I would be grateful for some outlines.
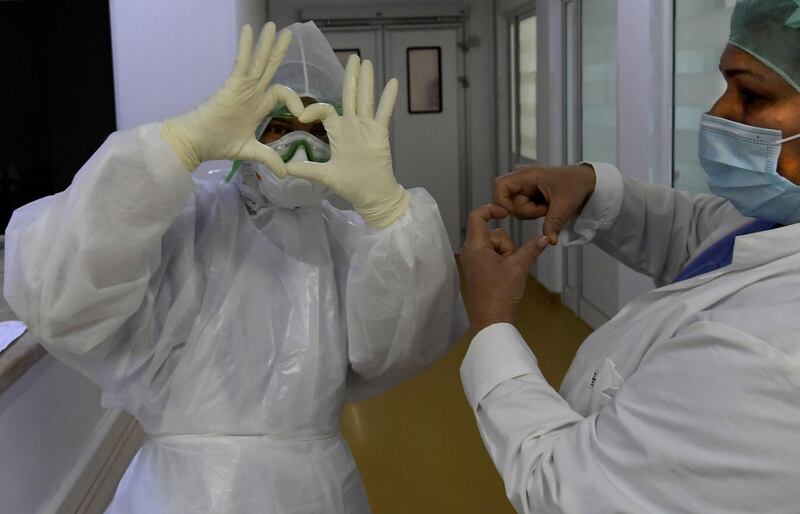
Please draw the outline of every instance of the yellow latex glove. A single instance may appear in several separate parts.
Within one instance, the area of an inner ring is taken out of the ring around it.
[[[408,209],[410,194],[397,183],[393,171],[388,128],[398,90],[397,79],[392,79],[386,84],[376,112],[374,108],[374,78],[372,64],[367,59],[362,64],[358,56],[352,54],[346,66],[343,90],[343,116],[339,116],[333,106],[321,103],[309,105],[298,119],[304,124],[321,119],[329,137],[331,149],[331,159],[325,163],[301,162],[290,162],[287,166],[290,175],[320,182],[352,204],[354,208],[372,228],[382,228],[391,224]]]
[[[221,88],[197,108],[162,123],[161,135],[173,149],[188,170],[192,171],[202,162],[209,160],[245,160],[261,162],[282,178],[286,174],[286,165],[275,151],[257,141],[255,135],[256,128],[276,106],[285,105],[295,115],[302,114],[304,106],[298,95],[288,87],[277,85],[267,88],[278,67],[286,54],[291,38],[289,31],[284,31],[275,45],[275,25],[271,21],[263,27],[253,58],[253,33],[250,25],[245,25],[241,32],[236,60],[232,73]]]

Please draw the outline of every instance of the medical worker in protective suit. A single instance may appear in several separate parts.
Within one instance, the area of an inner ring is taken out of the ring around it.
[[[730,41],[719,64],[728,88],[700,122],[699,156],[713,194],[697,196],[624,178],[614,166],[598,163],[560,168],[529,167],[497,179],[495,203],[471,214],[468,239],[461,256],[468,285],[473,338],[460,372],[486,446],[503,478],[509,498],[519,513],[747,513],[798,514],[800,508],[800,184],[800,3],[794,0],[741,0],[735,5]],[[580,244],[591,242],[628,265],[654,278],[661,287],[634,300],[584,342],[557,393],[542,377],[535,358],[511,323],[528,267],[564,227],[566,239]],[[545,217],[545,234],[517,251],[504,233],[487,231],[486,220],[511,214],[524,218]]]
[[[254,49],[249,26],[242,31],[236,65],[224,86],[199,107],[179,117],[113,134],[81,169],[68,190],[17,209],[6,232],[6,296],[13,309],[52,353],[102,386],[104,406],[128,410],[138,418],[148,436],[124,475],[108,513],[368,513],[368,501],[351,453],[337,431],[344,400],[374,396],[424,368],[444,353],[463,328],[456,267],[435,201],[423,190],[405,190],[393,178],[387,128],[397,89],[396,81],[389,82],[377,107],[373,105],[371,66],[353,57],[345,74],[323,36],[312,23],[294,25],[275,40],[275,26],[267,23]],[[255,139],[265,118],[288,120],[285,110],[304,119],[288,121],[317,129],[265,146]],[[197,164],[214,158],[245,161],[229,185],[191,180]],[[288,161],[300,148],[307,158],[319,159],[327,186],[286,176]],[[341,103],[342,115],[325,111],[324,135],[300,98]],[[323,199],[329,190],[351,203],[355,211],[339,211]]]

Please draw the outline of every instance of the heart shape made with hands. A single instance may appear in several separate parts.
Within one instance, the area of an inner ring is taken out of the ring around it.
[[[393,78],[386,84],[376,110],[374,102],[374,74],[371,62],[367,59],[362,63],[358,55],[352,55],[347,63],[343,88],[343,107],[341,117],[330,104],[320,103],[309,105],[298,118],[303,124],[321,120],[327,132],[331,147],[331,159],[324,163],[301,161],[287,163],[287,170],[289,175],[315,181],[321,183],[352,204],[355,209],[370,226],[380,228],[390,225],[407,210],[410,199],[408,192],[397,183],[393,170],[389,134],[389,126],[398,91],[398,81]]]

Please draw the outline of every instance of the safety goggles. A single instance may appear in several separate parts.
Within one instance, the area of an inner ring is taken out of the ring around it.
[[[300,148],[304,149],[308,161],[321,163],[329,161],[331,156],[330,146],[313,135],[304,131],[294,131],[267,145],[274,150],[280,155],[284,162],[289,162]]]
[[[303,131],[294,131],[267,145],[274,150],[281,158],[285,162],[289,162],[301,148],[304,150],[307,161],[322,163],[329,161],[331,156],[330,146],[318,138],[307,132]],[[225,182],[230,182],[237,173],[242,161],[235,159],[231,170],[225,178]]]
[[[284,148],[281,150],[275,148],[284,161],[288,162],[300,146],[303,146],[309,159],[315,162],[325,162],[330,159],[330,150],[328,145],[312,135],[304,132],[300,132],[308,135],[312,140],[306,141],[306,144],[293,141],[289,148]],[[289,110],[287,106],[283,105],[273,110],[259,125],[256,130],[255,135],[256,139],[260,139],[269,123],[274,118],[285,118],[287,119],[296,117]],[[234,160],[232,167],[225,179],[225,182],[230,182],[236,174],[242,163],[242,160]],[[333,105],[337,113],[341,116],[343,112],[342,106],[339,102]],[[286,138],[298,132],[293,132],[270,144],[271,147]],[[319,147],[320,144],[324,145],[325,149]],[[283,156],[288,153],[288,157]],[[327,150],[327,158],[325,153]]]

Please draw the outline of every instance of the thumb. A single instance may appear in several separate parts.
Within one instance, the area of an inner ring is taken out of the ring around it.
[[[320,183],[330,188],[329,178],[330,176],[327,163],[320,163],[304,161],[294,161],[287,164],[287,171],[290,176],[302,178]]]
[[[328,123],[337,118],[338,118],[338,114],[332,105],[324,103],[314,103],[305,108],[298,118],[301,123],[311,123],[315,121],[322,121],[323,124]]]
[[[548,238],[551,245],[556,245],[558,241],[558,236],[566,224],[572,214],[567,206],[560,203],[554,202],[551,201],[546,213],[543,229],[543,233]]]
[[[300,116],[304,111],[304,106],[301,99],[295,91],[283,85],[278,84],[270,87],[267,91],[264,102],[264,117],[278,105],[285,105],[294,116]]]
[[[336,110],[332,105],[324,103],[315,103],[306,107],[298,118],[301,123],[312,123],[316,121],[321,121],[330,138],[338,129],[340,118]]]
[[[550,242],[549,238],[546,236],[541,236],[537,238],[529,240],[512,255],[509,259],[516,261],[524,269],[529,270],[536,260],[545,250]]]

